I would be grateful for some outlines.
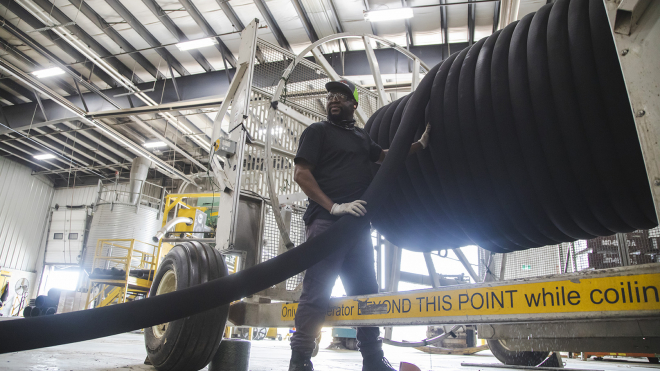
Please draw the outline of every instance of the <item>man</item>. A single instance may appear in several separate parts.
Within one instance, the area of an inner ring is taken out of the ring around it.
[[[388,150],[382,150],[363,129],[356,127],[353,115],[358,105],[358,94],[355,85],[347,80],[326,83],[327,95],[327,121],[313,123],[302,133],[295,161],[294,179],[309,198],[309,205],[303,218],[305,222],[307,239],[311,239],[324,231],[342,216],[348,214],[358,218],[367,214],[366,202],[359,199],[372,181],[370,162],[382,163]],[[312,371],[313,367],[310,359],[323,323],[332,289],[338,274],[348,295],[363,295],[377,293],[378,288],[374,267],[374,252],[368,225],[356,240],[353,248],[331,255],[307,270],[303,283],[303,288],[295,318],[296,331],[291,339],[292,354],[289,371]],[[378,327],[360,327],[357,331],[358,346],[363,358],[363,371],[389,371],[394,370],[384,357]],[[426,147],[429,136],[429,126],[419,141],[411,145],[410,154]]]

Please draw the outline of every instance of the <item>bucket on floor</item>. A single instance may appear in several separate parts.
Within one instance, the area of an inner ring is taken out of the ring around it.
[[[251,344],[250,342],[242,339],[223,339],[217,351],[208,367],[208,371],[248,371],[249,365],[249,360]]]

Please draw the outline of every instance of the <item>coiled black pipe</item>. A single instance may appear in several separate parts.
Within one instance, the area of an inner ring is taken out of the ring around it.
[[[429,251],[475,244],[495,252],[505,252],[656,227],[657,220],[634,120],[602,0],[578,1],[561,0],[545,6],[444,61],[435,75],[425,113],[425,122],[432,125],[430,147],[407,159],[405,168],[391,185],[391,202],[384,204],[373,219],[374,226],[391,242],[407,249]],[[365,129],[383,148],[388,148],[411,100],[407,97],[381,108],[368,122]]]
[[[534,14],[432,67],[413,94],[379,110],[369,121],[368,130],[390,152],[363,196],[372,219],[390,239],[404,247],[420,249],[454,247],[475,243],[495,251],[507,251],[657,225],[623,79],[601,0],[559,1]],[[344,216],[323,234],[268,261],[234,274],[186,289],[123,304],[63,314],[0,322],[0,354],[92,339],[152,326],[190,316],[261,291],[302,271],[336,251],[347,248],[370,219]],[[408,158],[409,146],[432,117],[433,132],[430,149]],[[608,140],[610,155],[602,153],[604,146],[589,139],[594,131],[602,130]],[[617,179],[607,179],[608,161],[613,161]],[[529,55],[538,45],[545,45],[546,54]],[[552,89],[539,90],[535,84],[544,84]],[[581,201],[579,210],[567,201]],[[585,73],[584,66],[592,70],[576,78],[573,73]],[[535,65],[537,57],[546,62],[541,66]],[[557,179],[562,174],[571,178]]]

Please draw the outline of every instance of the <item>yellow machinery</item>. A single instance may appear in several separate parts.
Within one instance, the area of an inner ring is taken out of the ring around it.
[[[132,239],[100,239],[97,243],[94,259],[93,267],[107,270],[113,268],[118,272],[124,271],[122,275],[95,274],[93,270],[89,278],[89,284],[85,308],[89,308],[92,302],[100,298],[96,308],[113,304],[117,304],[132,300],[139,294],[147,295],[149,291],[156,271],[158,267],[160,252],[160,246]],[[131,270],[139,270],[148,272],[141,278],[131,275]],[[90,298],[93,286],[98,286],[98,292]]]
[[[221,193],[197,193],[175,194],[170,194],[165,197],[165,209],[164,209],[162,225],[165,226],[168,220],[168,215],[170,211],[176,208],[175,217],[188,217],[194,220],[197,212],[205,212],[210,208],[202,206],[190,206],[183,200],[190,198],[215,198],[219,199]],[[193,233],[193,225],[187,225],[182,223],[175,226],[175,232],[180,232]],[[165,255],[166,251],[162,254]]]
[[[97,242],[93,265],[94,268],[114,268],[125,271],[122,276],[96,275],[92,272],[90,276],[86,304],[86,308],[90,308],[91,303],[100,298],[96,307],[122,303],[132,300],[139,294],[147,295],[149,291],[160,262],[165,255],[172,249],[174,245],[160,240],[157,245],[144,242],[133,239],[102,239]],[[184,200],[191,198],[219,198],[221,193],[187,193],[185,194],[170,194],[165,196],[165,202],[162,225],[167,223],[170,212],[176,208],[176,216],[188,217],[194,220],[197,212],[205,212],[210,208],[206,207],[188,205]],[[175,227],[175,231],[187,234],[193,233],[193,226],[182,223]],[[145,277],[139,278],[131,275],[131,270],[145,270],[152,272]],[[229,262],[230,273],[236,271],[236,257],[232,257]],[[92,296],[92,289],[98,285],[98,292]]]

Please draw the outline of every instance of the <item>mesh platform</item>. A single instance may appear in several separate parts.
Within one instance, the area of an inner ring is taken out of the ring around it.
[[[279,231],[274,218],[272,207],[267,203],[266,208],[263,232],[263,239],[261,257],[261,263],[278,256],[279,251],[284,251],[280,244],[280,240]],[[306,241],[305,232],[305,227],[303,219],[304,209],[296,207],[291,214],[291,218],[289,234],[292,242],[297,246]],[[296,289],[303,280],[303,273],[290,278],[286,282],[286,289],[292,291]]]
[[[622,259],[617,235],[546,246],[507,254],[504,280],[568,273],[586,270],[601,269],[621,266],[626,263]],[[660,262],[660,226],[650,230],[639,230],[621,235],[626,240],[626,246],[623,250],[624,255],[627,250],[627,265],[634,265]],[[499,279],[501,271],[502,254],[491,254],[483,249],[479,248],[479,273],[481,280],[485,278],[487,265],[491,274]]]
[[[326,94],[325,83],[332,81],[319,65],[313,62],[311,57],[302,60],[293,70],[286,83],[282,98],[285,103],[309,113],[325,117]],[[253,87],[271,97],[286,68],[292,63],[296,56],[295,54],[258,38],[257,47],[257,60],[254,68]],[[378,95],[374,92],[358,85],[359,105],[369,118],[378,108]],[[360,123],[362,127],[365,123]]]

